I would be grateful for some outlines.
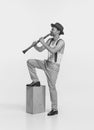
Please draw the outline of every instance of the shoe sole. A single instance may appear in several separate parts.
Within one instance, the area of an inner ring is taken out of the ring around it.
[[[49,115],[47,113],[47,116],[51,116],[59,114],[57,113]]]

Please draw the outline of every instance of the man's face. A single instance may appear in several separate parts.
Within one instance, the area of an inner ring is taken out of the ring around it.
[[[60,33],[59,29],[58,31],[56,27],[52,27],[51,31],[50,31],[52,36],[54,36]]]

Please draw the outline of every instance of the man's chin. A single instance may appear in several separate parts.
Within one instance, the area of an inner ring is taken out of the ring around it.
[[[54,36],[52,32],[49,34],[52,36]]]

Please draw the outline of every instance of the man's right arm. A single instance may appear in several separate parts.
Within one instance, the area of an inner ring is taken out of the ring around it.
[[[45,47],[42,45],[40,48],[37,44],[33,47],[38,51],[41,52],[45,50]],[[49,45],[50,43],[51,38],[47,40],[46,43],[47,44]]]

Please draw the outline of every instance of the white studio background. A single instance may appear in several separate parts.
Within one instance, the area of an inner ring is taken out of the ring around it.
[[[94,5],[93,0],[35,0],[0,0],[0,64],[0,104],[21,104],[25,107],[25,102],[26,84],[31,82],[26,63],[27,60],[31,58],[39,59],[43,59],[47,58],[47,51],[40,53],[33,48],[24,55],[21,51],[31,45],[34,40],[38,40],[42,36],[48,34],[51,28],[50,25],[51,23],[60,22],[64,27],[65,36],[61,36],[65,41],[65,51],[62,59],[60,71],[57,81],[57,87],[59,104],[59,108],[65,110],[67,109],[67,114],[71,111],[68,110],[72,109],[76,110],[77,108],[83,112],[82,117],[85,116],[89,118],[94,117],[94,94],[94,53],[94,39],[93,35],[94,29]],[[41,70],[38,70],[38,73],[41,83],[46,85],[48,87],[45,75]],[[47,103],[50,108],[48,88],[47,88]],[[81,116],[79,111],[75,111],[75,116]],[[93,112],[93,113],[89,113],[89,112]]]

